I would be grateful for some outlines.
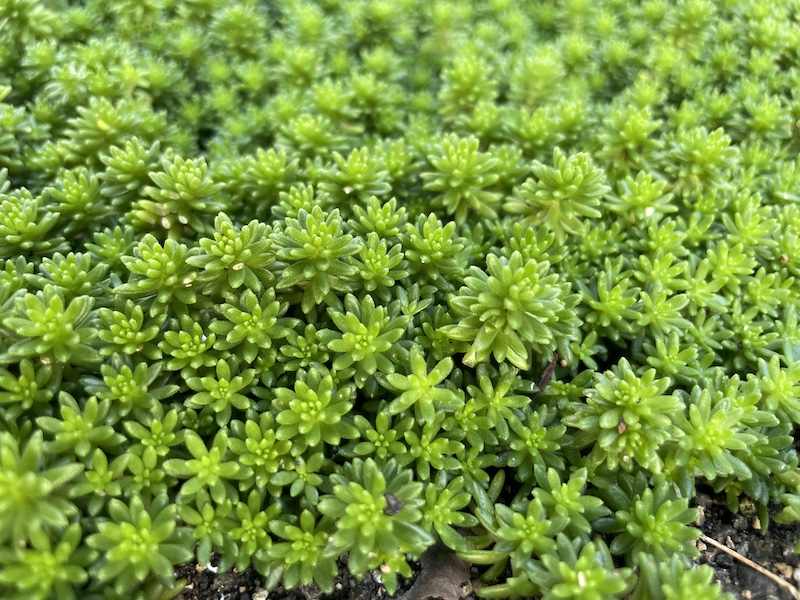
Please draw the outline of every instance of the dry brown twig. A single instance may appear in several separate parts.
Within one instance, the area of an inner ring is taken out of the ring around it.
[[[543,391],[551,379],[559,359],[557,352],[554,352],[553,358],[544,370],[540,378],[536,391],[532,394],[531,399],[535,398],[539,392]]]

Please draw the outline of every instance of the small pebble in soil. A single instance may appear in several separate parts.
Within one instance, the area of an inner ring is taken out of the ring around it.
[[[781,562],[776,562],[773,566],[774,572],[787,579],[792,577],[793,570],[791,566],[785,563]]]
[[[712,498],[706,494],[699,494],[695,497],[693,502],[695,506],[700,507],[704,509],[708,509],[712,507],[713,502]]]
[[[748,527],[748,522],[746,518],[742,515],[736,515],[733,519],[732,524],[734,528],[739,531],[745,531]]]
[[[704,506],[697,506],[697,517],[695,520],[694,524],[699,527],[702,527],[706,517],[706,512]]]
[[[738,545],[736,549],[738,553],[744,556],[750,556],[750,542],[745,540]]]
[[[719,553],[713,558],[714,565],[720,568],[726,569],[730,569],[733,565],[733,560],[728,554],[724,553]]]

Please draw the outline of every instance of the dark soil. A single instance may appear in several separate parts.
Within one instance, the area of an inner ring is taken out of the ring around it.
[[[763,533],[761,523],[755,515],[751,515],[745,505],[738,515],[728,512],[722,497],[699,493],[694,502],[701,514],[698,526],[705,535],[721,543],[800,589],[800,555],[794,552],[794,547],[800,540],[800,523],[781,525],[770,522],[767,534]],[[702,553],[697,562],[710,565],[715,569],[717,580],[721,582],[724,590],[733,594],[737,600],[793,600],[791,593],[748,565],[700,539],[696,544]],[[779,511],[779,507],[771,507],[770,516],[774,517]]]
[[[694,502],[700,512],[698,526],[704,535],[724,545],[795,586],[800,588],[800,556],[794,552],[794,547],[800,540],[800,523],[781,525],[771,522],[765,536],[757,518],[746,510],[734,515],[728,511],[721,496],[700,493]],[[360,582],[347,571],[345,563],[341,561],[339,575],[333,593],[326,594],[314,586],[286,590],[281,587],[267,592],[263,587],[264,579],[250,567],[244,572],[215,573],[213,567],[191,564],[180,565],[176,571],[176,577],[187,580],[186,588],[177,598],[181,600],[372,600],[390,597],[381,583],[371,574]],[[713,568],[725,591],[732,593],[737,600],[794,600],[790,592],[738,559],[699,539],[696,544],[702,555],[696,560],[700,564],[708,564]],[[408,580],[401,578],[395,598],[409,590],[415,581],[413,577]],[[473,592],[463,596],[464,600],[477,600]],[[416,576],[420,565],[412,565]],[[776,506],[771,512],[772,517],[779,511]]]
[[[264,580],[251,566],[244,572],[231,571],[224,573],[216,573],[205,566],[189,563],[179,566],[176,570],[176,577],[187,580],[186,587],[176,600],[372,600],[400,596],[411,588],[415,580],[414,577],[407,579],[400,577],[397,592],[391,597],[383,586],[372,573],[359,582],[346,568],[346,563],[340,560],[339,573],[333,593],[325,594],[315,586],[300,586],[296,589],[286,590],[281,586],[267,592],[263,587]],[[476,596],[471,593],[463,597],[466,600],[477,600]],[[419,572],[419,564],[412,564],[415,574]]]

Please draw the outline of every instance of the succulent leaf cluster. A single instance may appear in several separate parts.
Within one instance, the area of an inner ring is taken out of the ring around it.
[[[750,0],[666,2],[340,1],[0,0],[0,598],[169,598],[180,592],[172,573],[179,562],[214,562],[219,571],[255,566],[269,588],[317,585],[331,592],[341,565],[360,578],[375,569],[391,592],[425,549],[440,542],[480,569],[483,598],[726,598],[706,568],[691,567],[698,491],[722,494],[732,512],[752,502],[766,530],[770,503],[783,503],[778,522],[800,520],[797,439],[800,422],[800,186],[796,3]]]

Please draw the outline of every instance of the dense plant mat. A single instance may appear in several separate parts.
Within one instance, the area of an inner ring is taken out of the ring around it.
[[[252,564],[268,588],[312,585],[330,591],[342,559],[356,579],[376,569],[390,594],[426,549],[440,542],[481,573],[483,598],[720,598],[709,567],[688,568],[697,552],[697,510],[689,504],[701,484],[725,495],[729,512],[747,500],[768,532],[770,502],[782,503],[781,523],[800,519],[797,428],[800,423],[800,165],[798,161],[800,2],[755,0],[607,1],[251,0],[0,0],[0,595],[4,598],[151,599],[175,595],[174,566],[192,560],[242,572]]]

